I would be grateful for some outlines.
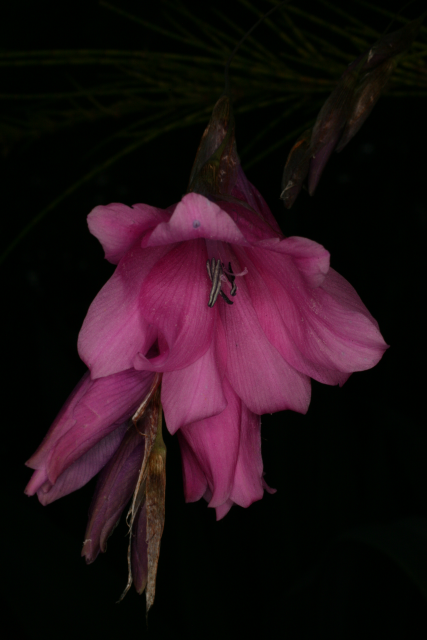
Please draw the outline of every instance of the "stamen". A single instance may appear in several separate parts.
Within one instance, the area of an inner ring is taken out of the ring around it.
[[[235,296],[237,292],[237,287],[235,283],[235,276],[232,269],[231,264],[231,262],[229,262],[229,272],[225,271],[225,274],[232,286],[230,293],[231,296]]]
[[[234,302],[230,300],[222,290],[219,291],[221,292],[219,292],[221,296],[225,301],[227,304],[232,305],[233,303]]]
[[[208,305],[209,307],[213,307],[220,293],[221,289],[222,264],[220,260],[215,263],[215,259],[213,258],[210,266],[207,266],[208,273],[212,282],[212,286],[209,300]]]
[[[211,262],[207,261],[206,265],[208,274],[212,284],[208,305],[209,307],[213,307],[219,295],[224,299],[226,303],[231,305],[233,303],[225,294],[221,289],[222,280],[225,280],[223,266],[220,260],[216,261],[212,258]],[[234,275],[231,270],[231,275],[227,274],[227,278],[233,286],[230,294],[235,295],[237,289],[235,285],[233,285],[234,279]],[[231,269],[231,265],[229,262],[229,268]]]

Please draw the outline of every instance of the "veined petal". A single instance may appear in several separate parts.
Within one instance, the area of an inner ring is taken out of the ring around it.
[[[283,235],[277,221],[271,212],[266,202],[260,193],[252,183],[247,178],[243,171],[243,170],[240,164],[239,166],[237,178],[232,195],[238,199],[242,199],[248,203],[252,208],[260,214],[267,224],[269,228],[273,228],[279,237],[283,237]]]
[[[143,250],[136,244],[120,262],[114,274],[97,295],[88,311],[78,338],[78,349],[80,357],[90,369],[92,378],[107,376],[132,367],[135,355],[140,351],[145,354],[157,336],[157,329],[143,318],[140,307],[139,298],[142,284],[153,267],[171,247],[162,247]]]
[[[316,287],[320,286],[329,270],[330,262],[330,254],[323,246],[309,239],[295,236],[278,241],[272,240],[258,243],[258,247],[262,247],[263,250],[268,249],[282,254],[291,257],[294,264],[307,283],[311,287]]]
[[[144,454],[145,439],[132,424],[127,431],[117,451],[103,470],[100,475],[90,508],[88,524],[86,530],[82,554],[85,558],[87,563],[93,562],[100,551],[105,552],[108,538],[117,524],[123,510],[134,492]]]
[[[255,241],[273,237],[283,238],[283,235],[277,222],[264,199],[257,189],[250,182],[246,177],[240,165],[235,185],[232,192],[232,196],[235,200],[245,202],[251,209],[241,207],[237,210],[235,215],[232,208],[227,209],[247,240]],[[224,203],[218,203],[222,208]]]
[[[260,417],[250,411],[243,403],[242,405],[240,431],[240,444],[232,491],[226,502],[216,508],[216,519],[221,520],[235,503],[246,508],[256,501],[262,499],[265,490],[271,493],[276,493],[275,489],[269,488],[263,477],[263,464],[261,452],[261,446]],[[205,494],[205,498],[210,502],[211,497]]]
[[[73,415],[74,409],[93,384],[89,372],[86,372],[74,389],[62,407],[43,440],[36,451],[25,464],[29,467],[36,470],[43,469],[45,470],[38,474],[33,474],[29,484],[26,489],[32,492],[27,494],[32,496],[47,478],[44,464],[51,450],[59,439],[69,431],[76,423],[76,421]],[[40,485],[33,491],[37,483]],[[40,481],[43,476],[44,480]]]
[[[158,208],[143,204],[136,204],[131,207],[118,203],[113,203],[108,205],[95,207],[88,216],[87,220],[90,232],[100,241],[105,252],[106,259],[115,264],[125,255],[147,230],[169,219],[169,212]]]
[[[351,284],[331,268],[321,287],[322,293],[322,301],[324,308],[328,310],[328,316],[333,325],[331,333],[335,334],[335,346],[341,346],[340,361],[350,371],[361,371],[369,369],[377,364],[388,347],[381,334],[377,322],[370,313]]]
[[[233,487],[230,496],[233,502],[243,507],[248,507],[255,501],[260,500],[263,496],[264,492],[263,479],[263,464],[261,452],[261,420],[259,416],[253,413],[242,403],[240,434],[240,442],[238,458],[235,473]]]
[[[307,411],[310,399],[311,388],[309,378],[293,368],[270,342],[262,329],[248,292],[246,280],[251,278],[251,272],[239,279],[237,294],[233,306],[225,305],[221,299],[218,306],[221,318],[225,329],[228,355],[227,364],[227,377],[237,394],[251,411],[259,415],[288,409],[303,413]],[[233,273],[239,273],[247,266],[243,262],[239,264],[232,252],[225,260],[231,262]],[[228,251],[224,246],[224,254]]]
[[[140,372],[133,370],[129,370],[108,377],[96,379],[74,409],[73,416],[75,423],[55,444],[44,464],[47,469],[49,481],[54,484],[59,476],[70,466],[119,425],[129,419],[146,395],[151,385],[153,377],[150,372]]]
[[[194,240],[201,238],[225,241],[238,244],[248,244],[238,227],[232,219],[220,206],[197,193],[190,193],[185,195],[177,206],[169,221],[158,224],[151,234],[147,234],[143,239],[142,246],[146,247],[163,245],[181,241]]]
[[[203,356],[184,369],[164,373],[162,384],[162,402],[166,424],[170,433],[173,434],[181,427],[192,422],[199,421],[220,413],[225,409],[227,403],[222,386],[227,357],[225,336],[221,321],[218,316],[213,338],[210,346]]]
[[[286,256],[280,257],[272,252],[262,252],[258,249],[252,249],[247,252],[254,260],[255,267],[268,289],[287,331],[278,331],[279,324],[277,320],[271,321],[274,308],[270,310],[270,326],[268,330],[261,295],[268,297],[266,293],[259,295],[257,302],[255,288],[251,293],[260,318],[267,334],[288,361],[317,380],[331,384],[343,383],[351,372],[369,369],[379,361],[387,347],[379,331],[377,324],[351,285],[331,268],[319,288],[310,288]],[[299,350],[305,361],[297,357],[294,345]],[[344,375],[343,379],[335,376],[334,371]],[[310,362],[314,365],[311,371],[306,366]]]
[[[239,450],[240,433],[241,401],[233,391],[226,378],[223,379],[224,392],[228,403],[223,412],[210,418],[181,427],[178,433],[184,463],[184,488],[187,501],[192,501],[200,498],[206,492],[201,490],[204,484],[199,472],[203,472],[212,495],[209,506],[216,507],[223,504],[229,497],[232,491]],[[195,478],[190,477],[195,470]],[[193,454],[188,456],[188,449]],[[197,467],[193,462],[197,460]]]
[[[186,502],[196,502],[204,496],[208,486],[206,477],[199,463],[196,455],[188,442],[179,429],[178,433],[182,462],[184,493]]]
[[[82,487],[100,471],[110,459],[117,449],[127,429],[127,422],[120,425],[109,434],[92,447],[82,456],[71,465],[59,476],[54,485],[48,479],[37,492],[39,500],[43,505],[47,505],[60,498]]]
[[[270,342],[290,365],[299,371],[325,384],[343,384],[350,375],[327,367],[324,362],[314,361],[306,357],[297,345],[287,324],[286,320],[288,316],[286,310],[287,298],[283,300],[283,289],[286,283],[292,292],[295,288],[306,286],[304,280],[289,256],[273,255],[272,260],[274,265],[282,264],[283,270],[287,268],[289,272],[286,278],[280,271],[280,281],[276,281],[278,276],[273,276],[266,272],[263,262],[266,252],[258,250],[249,250],[235,248],[235,252],[240,262],[245,263],[251,275],[246,281],[252,303],[263,331]]]
[[[159,341],[160,355],[149,360],[142,351],[137,354],[133,364],[136,369],[166,372],[185,368],[201,357],[211,345],[215,324],[216,310],[208,307],[210,283],[206,268],[207,252],[204,240],[199,239],[191,242],[180,243],[156,263],[143,283],[139,303],[142,314],[146,322],[156,327],[163,338]]]
[[[24,489],[24,493],[29,496],[31,496],[38,492],[41,487],[48,481],[46,468],[42,467],[41,469],[36,469],[32,475],[30,480]],[[29,467],[28,463],[25,464]]]
[[[216,520],[218,521],[224,518],[225,516],[229,511],[233,505],[235,503],[230,499],[229,499],[221,505],[217,507],[216,508]]]
[[[203,496],[208,502],[210,507],[216,508],[217,519],[224,517],[234,503],[245,507],[262,498],[265,489],[272,492],[263,480],[263,466],[261,452],[260,418],[249,410],[241,401],[225,377],[224,388],[228,403],[227,409],[219,415],[181,428],[178,434],[183,461],[184,488],[187,501],[194,501]]]

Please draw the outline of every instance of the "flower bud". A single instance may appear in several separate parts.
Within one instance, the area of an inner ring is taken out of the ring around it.
[[[315,157],[321,149],[336,139],[346,123],[352,105],[354,94],[359,78],[358,68],[343,74],[337,86],[326,101],[320,111],[314,125],[310,145],[310,156]]]
[[[338,130],[328,143],[320,149],[317,154],[310,159],[307,185],[310,196],[312,196],[317,186],[324,168],[330,156],[334,150],[342,132]]]
[[[425,16],[425,13],[417,19],[409,23],[400,29],[382,36],[372,47],[369,52],[367,59],[364,65],[363,70],[373,69],[383,62],[404,52],[411,46],[417,36]]]
[[[282,192],[280,197],[284,202],[285,208],[290,208],[298,195],[301,189],[308,172],[310,159],[309,152],[310,142],[312,131],[311,129],[305,131],[292,148],[287,159],[282,179]]]
[[[283,174],[281,197],[284,201],[286,208],[290,208],[301,190],[304,180],[308,174],[308,194],[313,195],[325,166],[334,149],[340,152],[358,131],[371,112],[388,82],[401,54],[409,48],[417,36],[426,13],[401,29],[381,37],[368,52],[362,54],[351,63],[342,76],[337,86],[321,108],[311,133],[306,131],[293,147],[288,157]],[[367,73],[361,77],[362,72]]]
[[[356,92],[354,98],[350,113],[340,140],[336,148],[337,153],[344,148],[361,127],[371,112],[388,82],[397,63],[396,59],[391,59],[384,62],[370,72],[366,74]]]
[[[223,194],[230,195],[236,181],[238,168],[240,163],[237,153],[235,139],[234,119],[230,97],[224,94],[217,102],[214,107],[210,121],[203,134],[191,172],[187,193],[194,192],[206,196]]]

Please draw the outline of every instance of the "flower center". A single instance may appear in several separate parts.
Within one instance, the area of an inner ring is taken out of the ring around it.
[[[218,259],[216,262],[214,257],[211,262],[207,261],[207,271],[212,284],[208,305],[209,307],[213,307],[219,295],[224,299],[227,304],[232,305],[233,303],[221,289],[222,282],[229,282],[231,286],[230,295],[235,296],[237,292],[237,287],[235,283],[235,276],[229,261],[228,270],[225,270],[223,263]]]

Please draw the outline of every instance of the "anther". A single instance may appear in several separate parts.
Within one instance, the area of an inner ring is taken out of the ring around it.
[[[213,307],[219,295],[224,299],[227,304],[233,304],[221,289],[221,278],[223,278],[223,266],[220,260],[216,261],[213,257],[210,264],[209,259],[206,264],[208,274],[212,284],[208,305],[209,307]],[[234,275],[232,275],[232,281],[226,273],[228,279],[233,285],[231,294],[235,295],[236,288],[233,284],[234,279]],[[231,269],[231,264],[229,264],[229,265]]]
[[[221,292],[219,292],[221,296],[225,301],[227,304],[232,305],[233,303],[234,302],[230,300],[222,290],[219,291]]]
[[[229,267],[228,272],[225,272],[225,274],[232,286],[230,293],[231,296],[235,296],[237,292],[237,287],[235,283],[235,276],[232,269],[231,264],[231,262],[229,262]]]

